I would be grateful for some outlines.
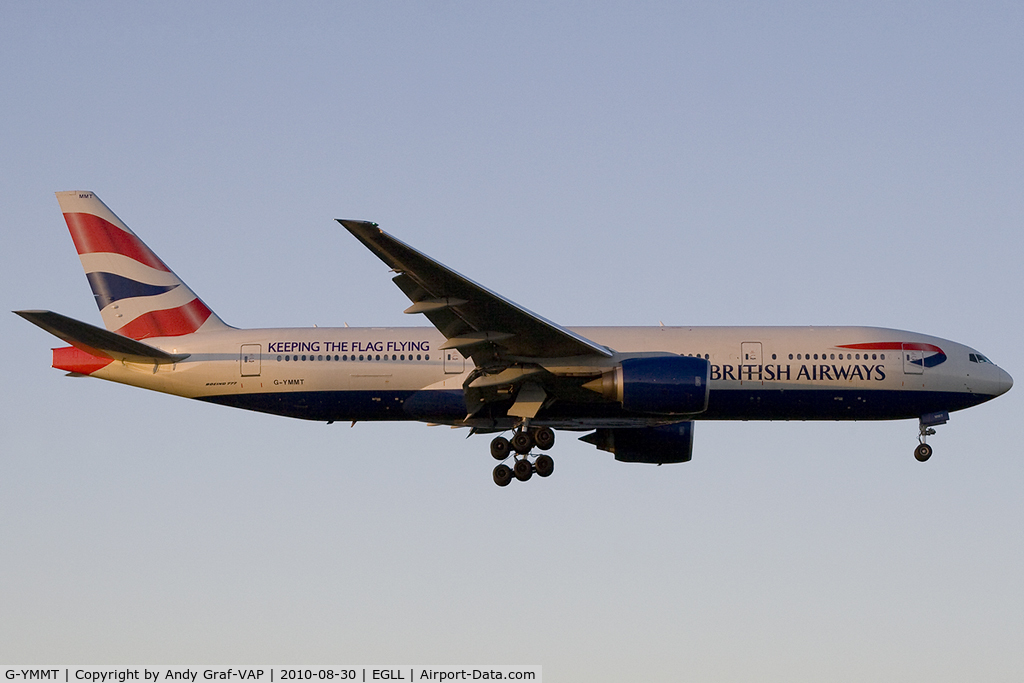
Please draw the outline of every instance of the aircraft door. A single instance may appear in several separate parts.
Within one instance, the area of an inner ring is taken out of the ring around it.
[[[911,345],[903,344],[902,352],[903,358],[903,366],[905,374],[923,374],[924,370],[924,351],[920,349],[907,348]]]
[[[261,372],[261,345],[257,344],[245,344],[241,346],[240,357],[240,373],[242,377],[259,376]]]
[[[743,380],[754,381],[760,381],[763,385],[762,348],[761,342],[742,342],[740,361],[738,368],[738,374],[742,384]]]
[[[454,349],[442,350],[444,362],[445,373],[450,374],[461,374],[465,369],[465,359],[460,352]]]
[[[741,342],[741,365],[756,365],[758,366],[762,364],[762,346],[760,342]]]

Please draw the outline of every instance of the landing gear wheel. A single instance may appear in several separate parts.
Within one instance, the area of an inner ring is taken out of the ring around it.
[[[493,458],[500,461],[506,459],[510,453],[511,447],[509,440],[500,436],[492,439],[490,446],[490,453]]]
[[[518,453],[524,455],[528,453],[534,445],[534,440],[531,434],[524,430],[520,430],[512,438],[510,443],[513,449]]]
[[[915,450],[915,458],[920,462],[925,462],[932,456],[933,450],[931,446],[925,443],[921,443]]]
[[[532,477],[533,471],[533,465],[525,458],[517,460],[514,465],[513,471],[516,478],[521,481],[527,481]]]
[[[540,455],[535,461],[534,465],[537,475],[541,477],[548,477],[553,473],[554,467],[554,461],[549,455]]]
[[[548,427],[542,427],[533,432],[533,439],[537,447],[541,450],[547,451],[554,445],[555,439],[555,435],[552,429]]]
[[[493,471],[493,477],[494,483],[501,487],[507,486],[511,481],[513,474],[512,470],[507,466],[503,464],[498,464]]]

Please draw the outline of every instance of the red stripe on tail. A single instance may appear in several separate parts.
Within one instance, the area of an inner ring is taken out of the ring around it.
[[[137,237],[124,231],[105,220],[93,214],[72,212],[63,214],[77,250],[79,254],[94,253],[114,253],[124,255],[152,268],[163,271],[171,272],[169,268]]]
[[[146,312],[116,331],[119,334],[138,340],[150,337],[180,336],[196,332],[212,314],[211,310],[198,298],[184,305],[176,308]]]

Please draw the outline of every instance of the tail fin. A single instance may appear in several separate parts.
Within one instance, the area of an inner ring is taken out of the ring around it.
[[[110,331],[137,340],[153,337],[179,336],[202,331],[226,329],[227,325],[202,302],[94,193],[86,191],[56,192],[60,205],[106,327]]]

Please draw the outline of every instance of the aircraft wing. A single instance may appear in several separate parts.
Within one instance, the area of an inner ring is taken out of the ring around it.
[[[442,349],[454,348],[473,358],[477,367],[536,358],[561,358],[579,356],[613,356],[611,350],[547,320],[465,277],[388,234],[371,222],[337,219],[342,225],[398,274],[393,280],[413,302],[405,313],[423,313],[447,339]]]

